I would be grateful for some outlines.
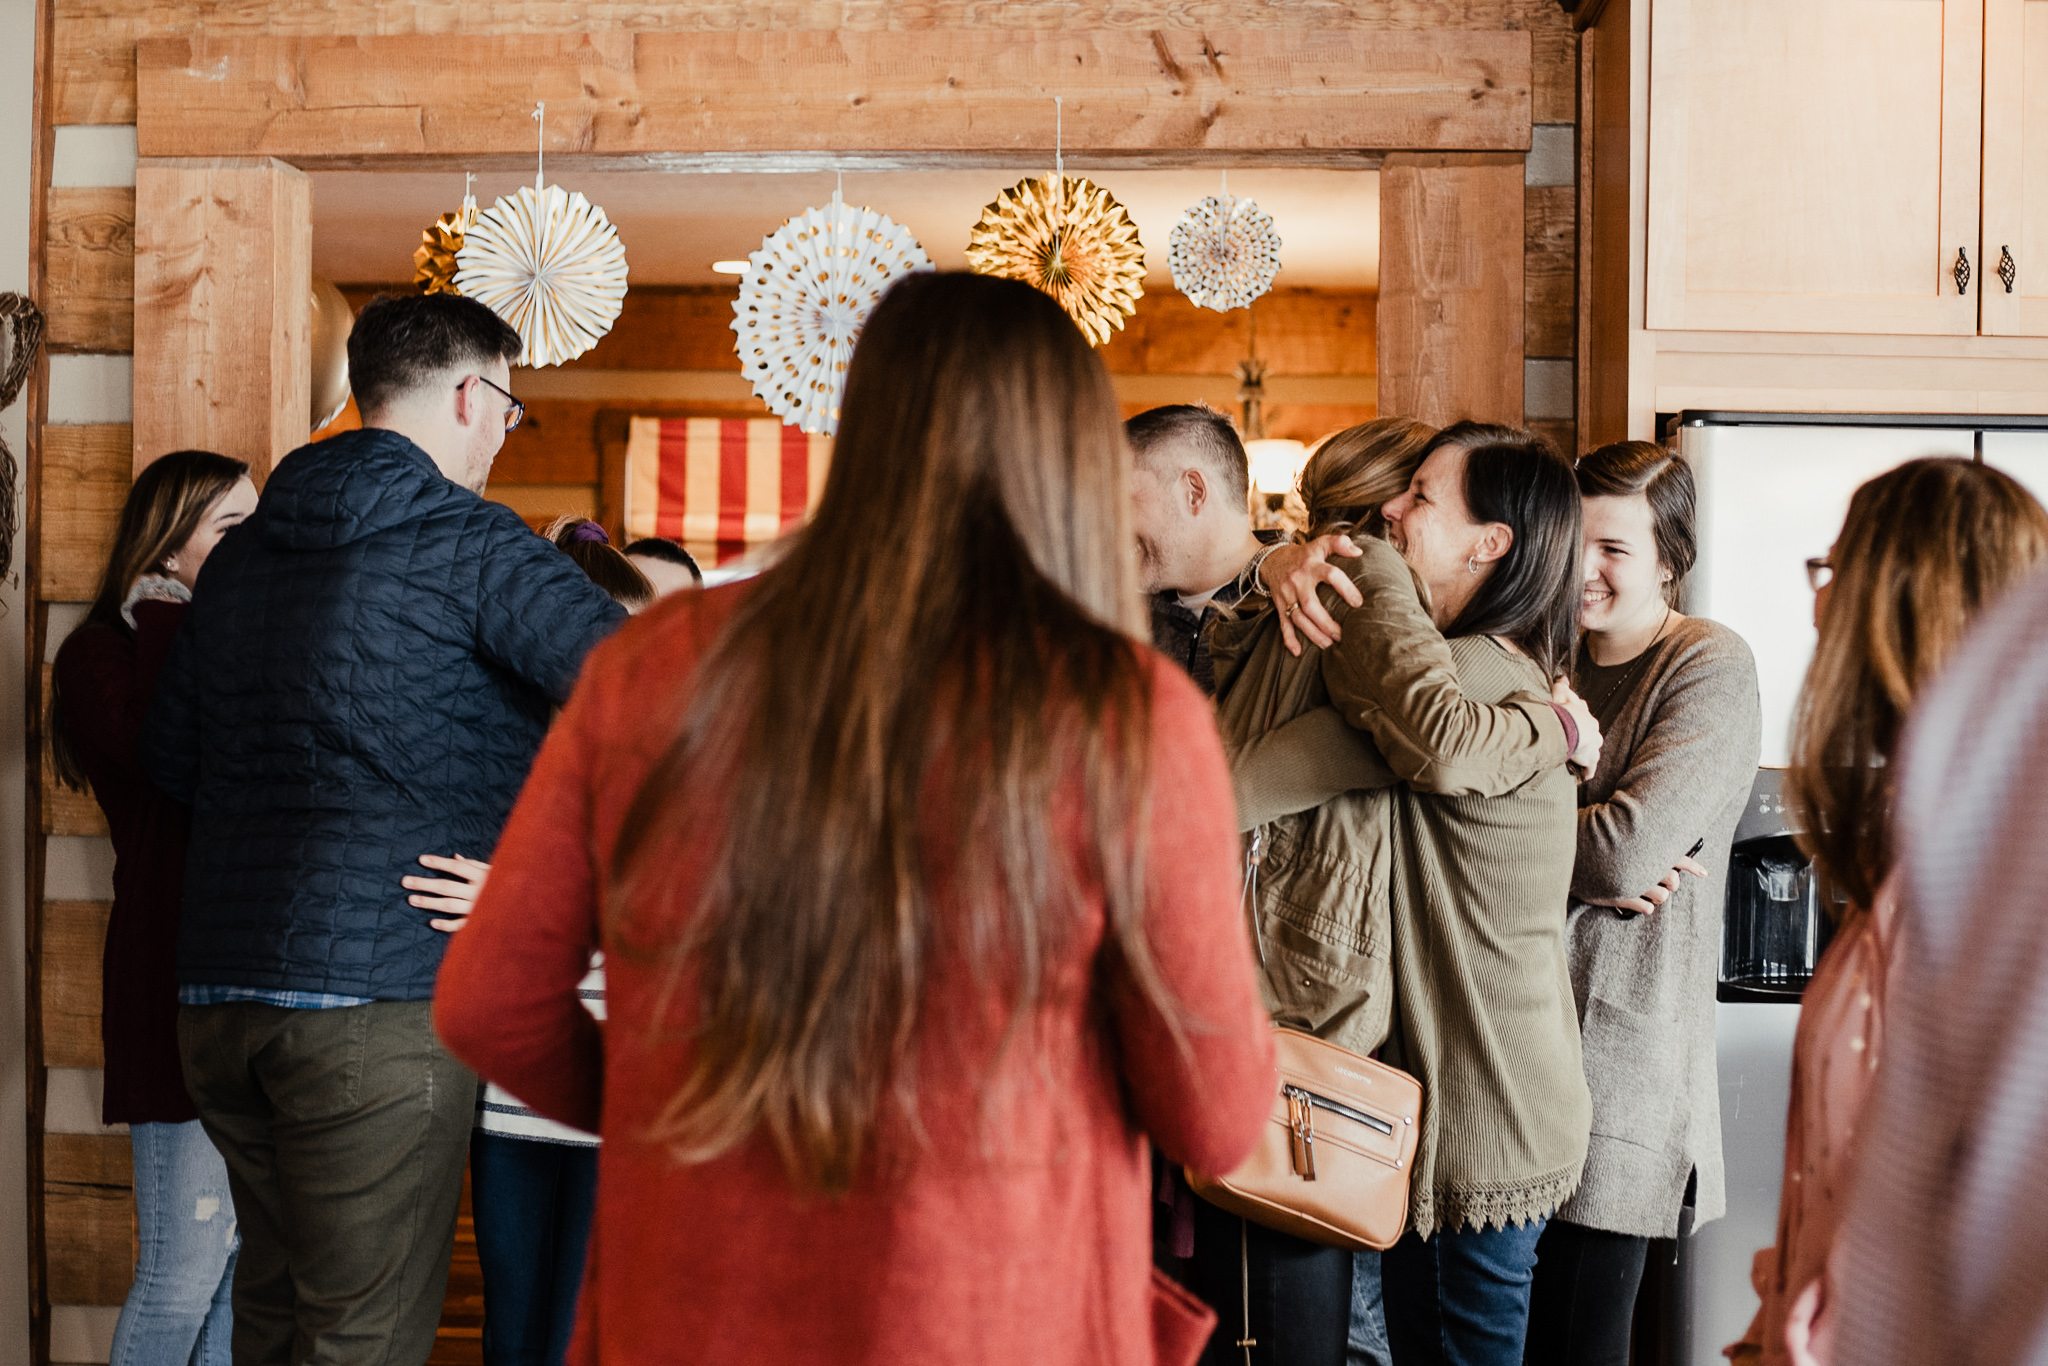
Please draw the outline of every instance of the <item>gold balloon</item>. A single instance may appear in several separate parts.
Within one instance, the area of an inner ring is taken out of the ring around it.
[[[1107,191],[1085,179],[1056,173],[1019,182],[987,205],[971,234],[965,257],[975,272],[1023,280],[1052,296],[1095,346],[1106,342],[1133,312],[1143,292],[1144,250],[1130,214]]]
[[[456,255],[463,246],[465,230],[475,219],[474,208],[442,215],[421,233],[421,245],[414,251],[415,269],[414,283],[423,295],[441,292],[458,293],[452,281],[457,268]]]
[[[350,390],[347,351],[347,341],[353,324],[353,313],[343,295],[331,281],[316,277],[312,280],[310,327],[311,379],[311,429],[316,431],[332,422],[347,405]]]

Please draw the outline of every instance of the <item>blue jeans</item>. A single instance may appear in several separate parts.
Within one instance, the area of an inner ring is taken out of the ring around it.
[[[1352,1254],[1352,1296],[1346,1360],[1348,1366],[1391,1366],[1391,1353],[1388,1340],[1382,1293],[1382,1253],[1375,1251],[1359,1251]]]
[[[111,1349],[110,1366],[229,1366],[232,1334],[231,1288],[239,1241],[225,1164],[197,1121],[182,1123],[137,1123],[130,1127],[139,1250],[134,1280],[119,1317]]]
[[[1387,1328],[1395,1366],[1522,1366],[1537,1245],[1547,1221],[1539,1218],[1519,1227],[1483,1231],[1439,1232],[1425,1241],[1409,1231],[1382,1259]]]
[[[479,1131],[473,1135],[470,1150],[473,1219],[485,1299],[482,1351],[485,1366],[560,1366],[573,1330],[596,1191],[598,1148],[532,1140]]]

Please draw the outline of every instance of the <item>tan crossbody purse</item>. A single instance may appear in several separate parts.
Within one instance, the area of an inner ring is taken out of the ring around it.
[[[1391,1248],[1405,1230],[1422,1095],[1420,1082],[1404,1072],[1293,1029],[1274,1028],[1280,1084],[1268,1125],[1251,1157],[1228,1175],[1212,1180],[1187,1171],[1192,1190],[1212,1204],[1260,1224],[1316,1243],[1359,1250]]]

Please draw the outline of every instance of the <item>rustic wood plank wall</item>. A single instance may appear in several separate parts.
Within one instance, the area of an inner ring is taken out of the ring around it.
[[[1124,30],[1141,57],[1161,29],[1169,51],[1200,52],[1193,29],[1331,29],[1371,35],[1375,72],[1451,46],[1446,34],[1528,35],[1528,117],[1539,133],[1573,135],[1580,42],[1553,0],[1219,0],[1192,6],[1173,0],[852,0],[572,3],[568,0],[459,0],[428,6],[409,0],[196,0],[48,0],[42,154],[46,176],[54,127],[136,123],[139,42],[177,38],[201,45],[239,39],[473,35],[563,41],[592,54],[573,68],[603,67],[610,39],[645,34],[656,53],[677,34],[714,33],[820,34],[973,34],[1051,43],[1057,29]],[[60,1341],[99,1340],[128,1283],[133,1231],[125,1135],[55,1131],[42,1137],[31,1169],[38,1351],[48,1358],[52,1304],[74,1317]],[[60,611],[89,597],[130,470],[137,437],[127,424],[45,425],[43,380],[32,394],[31,515],[25,538],[40,601]],[[102,185],[50,190],[34,228],[43,269],[36,284],[50,320],[49,349],[56,357],[125,355],[135,349],[134,188]],[[98,1035],[91,1022],[103,904],[54,902],[31,925],[33,1123],[40,1123],[42,1067],[89,1069]],[[1573,365],[1579,345],[1576,274],[1578,184],[1531,182],[1522,197],[1521,352],[1502,361]],[[602,347],[573,370],[726,371],[731,352],[723,298],[641,290],[630,296],[617,351]],[[1121,374],[1225,374],[1242,351],[1235,319],[1201,332],[1191,324],[1212,319],[1158,294],[1105,356]],[[606,424],[621,411],[612,399],[538,399],[525,446],[508,447],[499,472],[540,488],[603,466]],[[1261,318],[1260,349],[1282,374],[1339,376],[1415,373],[1415,357],[1379,357],[1370,302],[1354,300],[1328,330],[1345,341],[1326,358],[1280,356],[1312,329],[1280,294]],[[96,807],[32,775],[31,820],[58,840],[102,835]],[[451,1290],[450,1331],[437,1360],[475,1359],[477,1313],[473,1265],[464,1263]],[[1533,388],[1521,413],[1567,449],[1576,441],[1572,411],[1536,406]],[[598,149],[626,134],[596,120],[555,126]],[[675,411],[752,411],[751,400],[671,399]],[[1477,135],[1423,133],[1382,146],[1450,148]],[[1296,404],[1303,425],[1352,421],[1346,409]],[[41,847],[30,856],[30,904],[43,902]],[[502,134],[523,158],[530,127],[521,118]],[[418,117],[390,135],[426,139],[434,126]],[[32,642],[32,698],[41,698],[41,640]],[[1255,123],[1231,117],[1219,136],[1246,136]],[[303,139],[321,127],[300,117],[283,131]],[[526,99],[534,71],[506,69]],[[1192,82],[1208,81],[1201,61],[1180,62]],[[1489,403],[1507,404],[1504,378]],[[1511,251],[1495,222],[1489,240]],[[1116,147],[1115,130],[1094,136]],[[350,44],[330,44],[345,62]]]

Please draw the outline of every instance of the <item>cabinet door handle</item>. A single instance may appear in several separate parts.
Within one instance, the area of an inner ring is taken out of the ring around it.
[[[1996,271],[2004,286],[2005,292],[2009,294],[2013,292],[2016,283],[2017,271],[2016,261],[2010,252],[2009,247],[2001,245],[2001,257]]]
[[[1972,270],[1965,248],[1960,247],[1952,271],[1959,295],[1967,295],[1968,286],[1972,276]]]

